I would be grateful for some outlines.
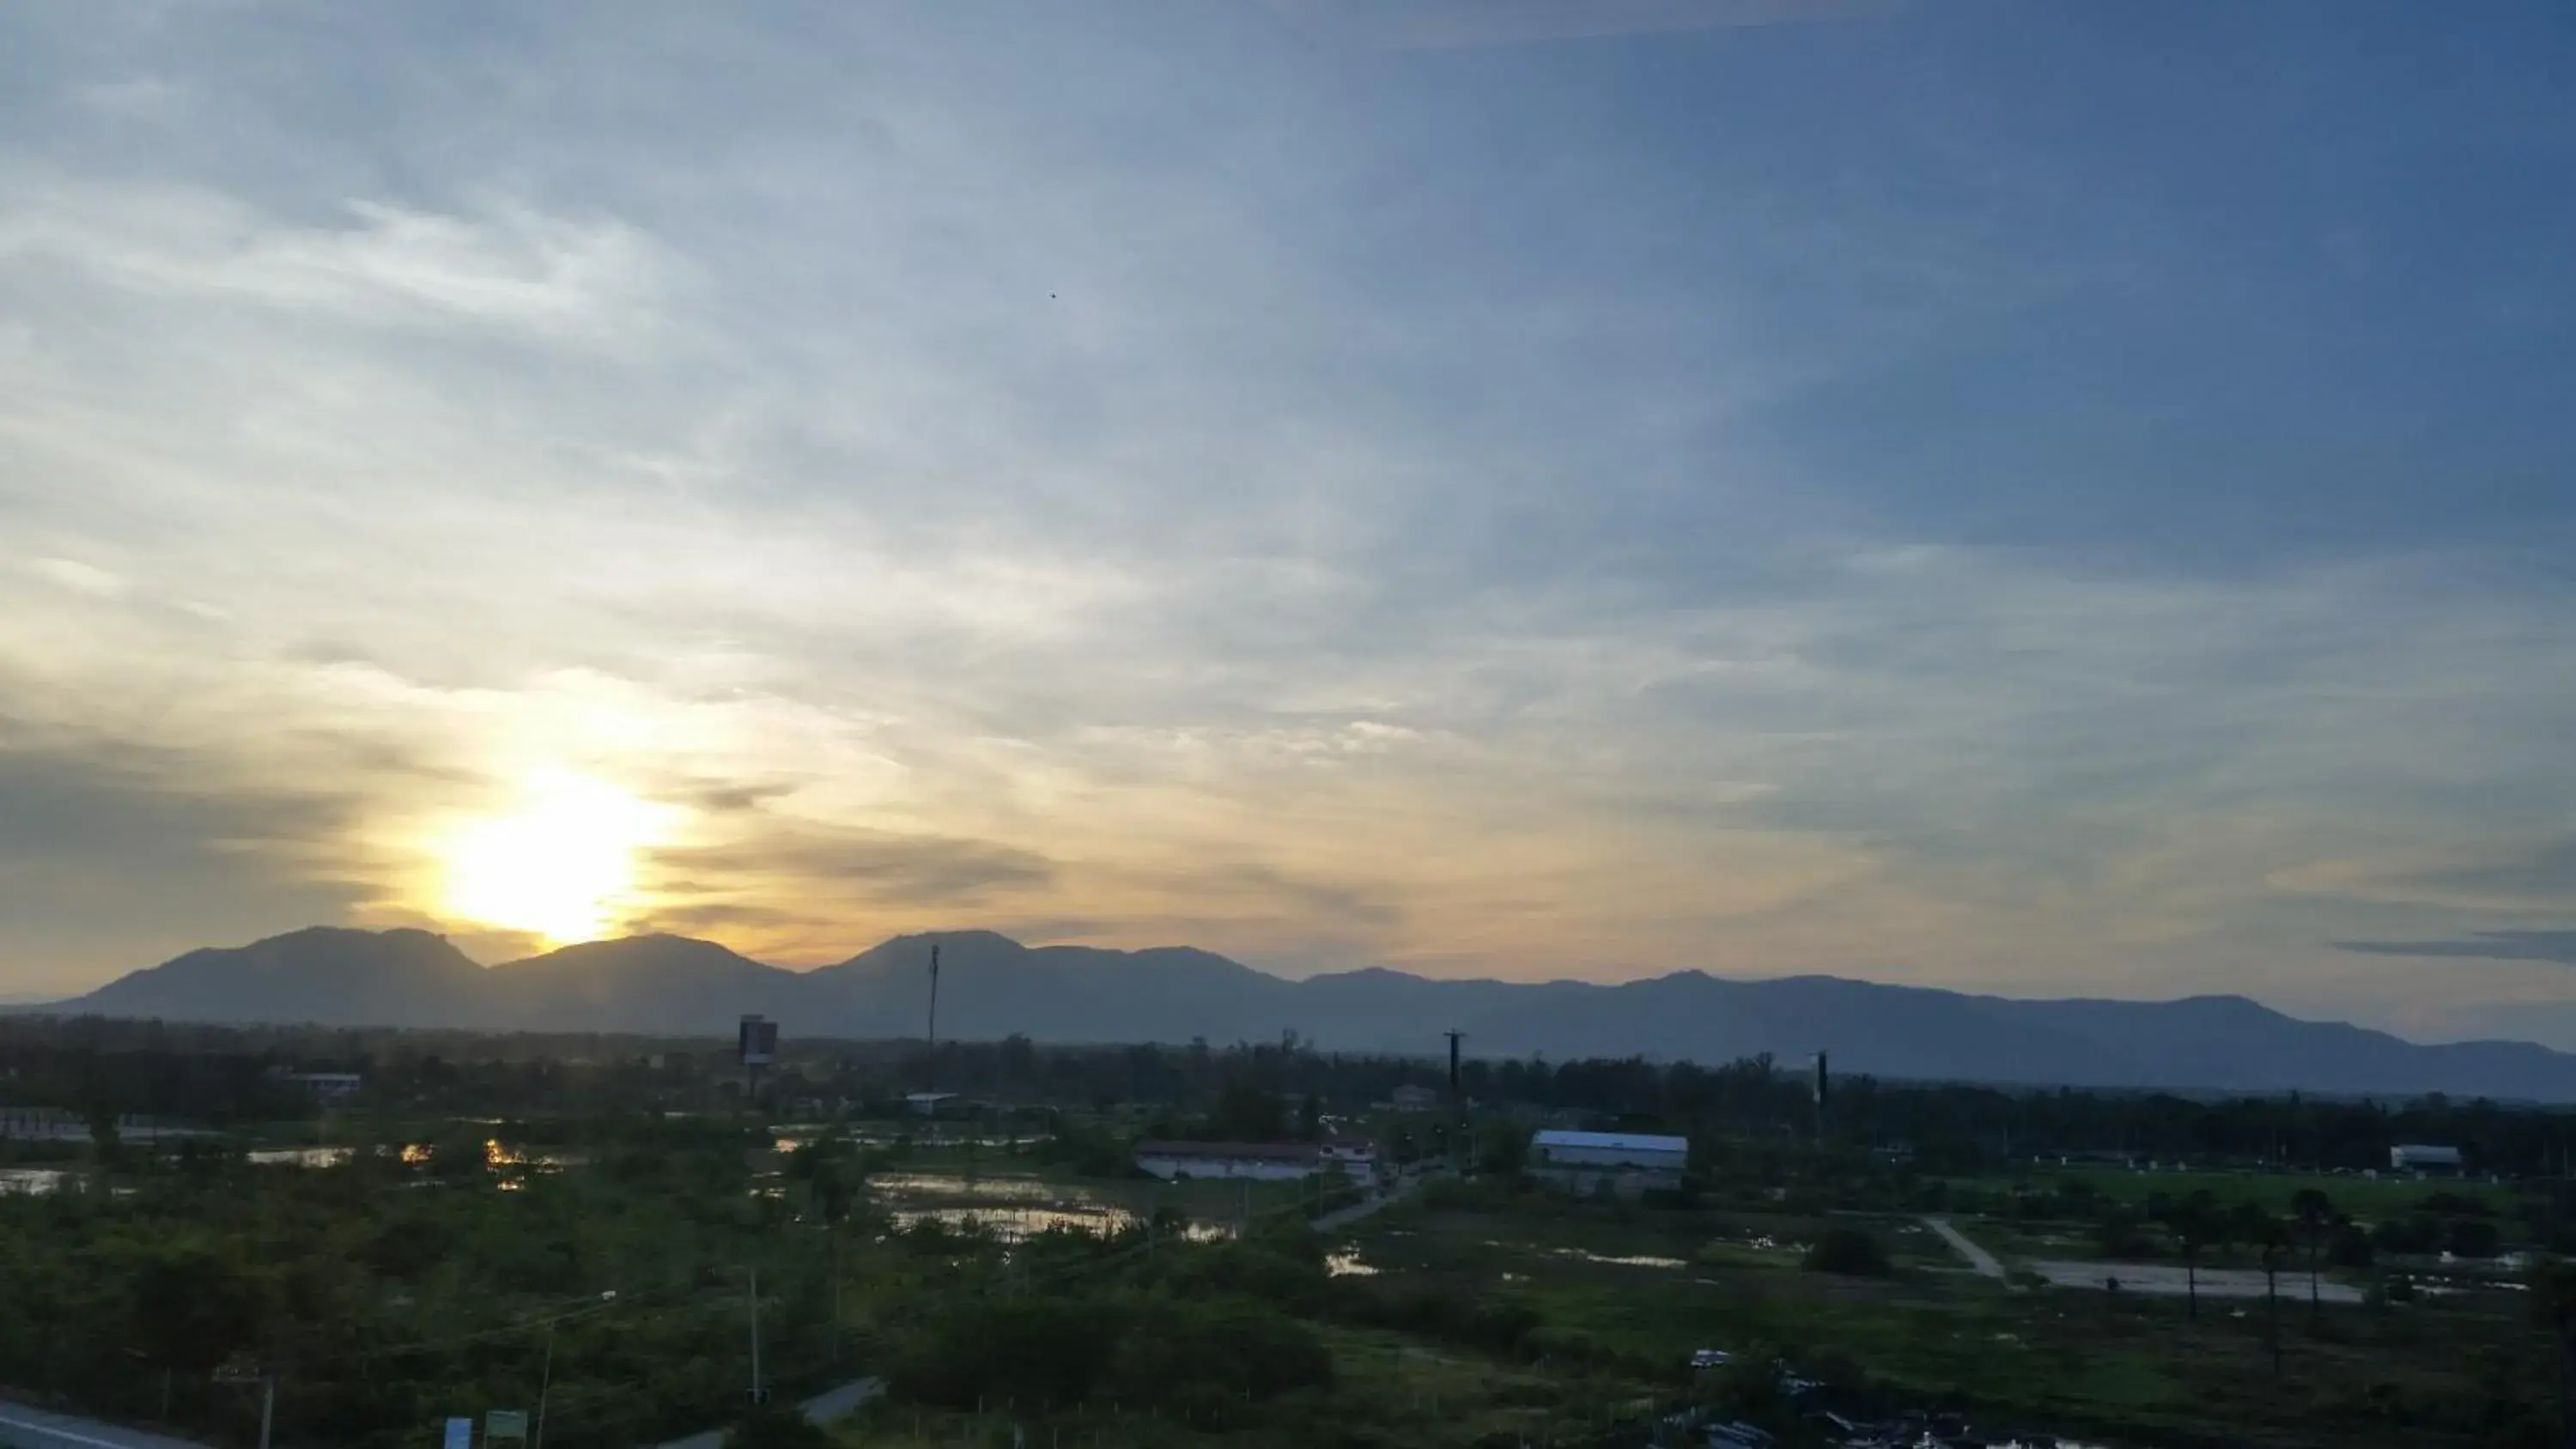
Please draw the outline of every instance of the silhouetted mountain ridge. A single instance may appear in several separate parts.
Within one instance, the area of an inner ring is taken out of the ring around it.
[[[930,947],[941,948],[940,1036],[990,1040],[1014,1033],[1064,1044],[1266,1040],[1292,1029],[1325,1049],[1431,1054],[1452,1027],[1481,1055],[1638,1056],[1718,1062],[1763,1053],[1794,1061],[1826,1048],[1842,1069],[1896,1077],[2101,1086],[2576,1099],[2576,1056],[2514,1041],[2423,1045],[2344,1023],[2299,1021],[2241,996],[2201,996],[2161,1002],[2014,999],[1815,975],[1736,981],[1689,970],[1614,984],[1428,979],[1378,967],[1291,981],[1189,946],[1125,951],[1066,945],[1029,946],[986,930],[899,936],[836,964],[800,973],[756,962],[712,942],[662,935],[593,942],[483,969],[433,933],[312,928],[238,947],[192,951],[70,1001],[22,1010],[190,1020],[725,1035],[743,1012],[768,1014],[792,1037],[917,1037],[925,1028]]]

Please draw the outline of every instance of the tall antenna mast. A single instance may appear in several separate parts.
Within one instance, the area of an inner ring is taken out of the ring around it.
[[[1461,1043],[1465,1033],[1454,1028],[1445,1032],[1449,1049],[1449,1068],[1448,1079],[1453,1135],[1452,1151],[1458,1164],[1467,1164],[1470,1147],[1467,1131],[1467,1114],[1461,1074]]]
[[[936,1058],[936,1023],[940,962],[940,946],[934,942],[930,948],[929,971],[930,991],[926,1041],[930,1058],[927,1070],[929,1075],[928,1087],[935,1090]]]

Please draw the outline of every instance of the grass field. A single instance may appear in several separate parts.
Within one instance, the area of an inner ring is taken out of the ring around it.
[[[1738,1240],[1759,1217],[1548,1207],[1536,1211],[1402,1210],[1365,1225],[1353,1237],[1364,1260],[1382,1275],[1516,1297],[1532,1305],[1569,1350],[1649,1364],[1680,1364],[1695,1348],[1776,1349],[1802,1368],[1843,1383],[1859,1379],[1920,1406],[1960,1406],[2013,1426],[2121,1443],[2297,1445],[2479,1445],[2495,1443],[2490,1406],[2542,1397],[2556,1368],[2517,1294],[2485,1291],[2402,1309],[2332,1308],[2313,1321],[2287,1278],[2280,1307],[2281,1375],[2275,1378],[2263,1302],[2204,1304],[2196,1321],[2180,1302],[2067,1290],[2022,1292],[1904,1254],[1892,1279],[1845,1279],[1798,1270],[1793,1254],[1748,1252]],[[1804,1240],[1814,1220],[1785,1217],[1769,1224],[1777,1241]],[[1914,1246],[1894,1222],[1877,1223],[1881,1239]]]
[[[972,1217],[1005,1232],[1025,1233],[1062,1225],[1101,1231],[1152,1218],[1157,1211],[1168,1207],[1199,1226],[1230,1227],[1247,1213],[1256,1218],[1295,1211],[1310,1193],[1302,1183],[1204,1180],[1163,1182],[1147,1178],[1087,1178],[1025,1158],[986,1153],[971,1160],[961,1153],[917,1154],[900,1167],[871,1177],[872,1195],[902,1218],[925,1213],[957,1225]]]
[[[2433,1193],[2448,1193],[2485,1202],[2500,1212],[2511,1206],[2512,1192],[2502,1185],[2472,1180],[2375,1179],[2355,1175],[2163,1169],[2150,1171],[2103,1167],[2031,1168],[2021,1180],[2034,1188],[2050,1189],[2069,1182],[2086,1182],[2099,1196],[2137,1205],[2156,1193],[2178,1196],[2205,1190],[2224,1205],[2248,1200],[2276,1212],[2286,1211],[2293,1195],[2308,1188],[2323,1192],[2337,1208],[2367,1223],[2410,1213]],[[1996,1179],[1959,1180],[1961,1187],[1991,1188],[1999,1184]]]

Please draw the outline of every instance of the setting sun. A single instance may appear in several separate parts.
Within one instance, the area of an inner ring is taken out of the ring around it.
[[[444,873],[443,900],[449,914],[484,925],[538,934],[557,944],[596,939],[613,928],[621,909],[632,904],[636,854],[661,838],[670,812],[606,784],[580,776],[548,775],[531,781],[522,805],[512,813],[467,821],[437,846]]]

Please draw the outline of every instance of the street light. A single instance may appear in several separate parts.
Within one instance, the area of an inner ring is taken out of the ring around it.
[[[550,1392],[551,1362],[558,1319],[549,1321],[541,1378],[541,1389],[531,1449],[542,1449],[548,1398]],[[597,1300],[602,1304],[614,1303],[618,1295],[615,1289],[601,1291]]]

